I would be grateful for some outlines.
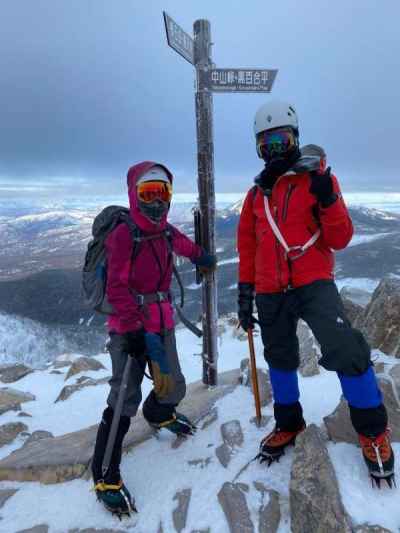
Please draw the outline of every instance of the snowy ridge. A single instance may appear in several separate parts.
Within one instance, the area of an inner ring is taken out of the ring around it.
[[[224,482],[235,480],[248,486],[246,499],[252,521],[257,526],[261,498],[253,483],[258,482],[279,492],[281,518],[278,533],[290,533],[289,483],[293,454],[293,448],[277,463],[268,468],[251,461],[257,453],[260,439],[273,427],[272,418],[266,428],[257,428],[250,420],[254,415],[254,403],[249,387],[238,386],[235,391],[216,403],[218,418],[203,429],[202,422],[195,437],[183,443],[175,450],[172,446],[175,438],[166,431],[140,445],[123,457],[122,470],[125,482],[135,496],[139,514],[120,523],[103,510],[90,490],[92,482],[81,479],[53,485],[42,485],[36,482],[0,482],[0,489],[15,488],[19,491],[7,501],[1,510],[0,533],[8,533],[42,524],[48,524],[50,533],[65,533],[74,528],[92,528],[129,531],[136,533],[157,533],[161,523],[164,533],[174,533],[173,512],[176,508],[175,494],[184,489],[192,489],[184,533],[209,529],[211,533],[230,533],[224,513],[218,503],[217,495]],[[63,385],[74,383],[79,374],[65,382],[65,374],[52,374],[50,369],[34,373],[16,382],[15,387],[35,394],[38,400],[24,404],[24,408],[33,418],[23,418],[30,432],[40,429],[50,431],[56,436],[95,424],[100,418],[108,391],[108,384],[85,388],[66,401],[53,403]],[[358,448],[354,445],[329,443],[328,450],[333,462],[344,504],[355,525],[364,523],[379,524],[393,532],[398,531],[400,526],[400,513],[398,505],[400,489],[376,491],[372,489]],[[321,370],[321,374],[310,378],[298,377],[304,413],[308,424],[323,425],[323,417],[332,412],[339,402],[341,391],[335,374]],[[220,371],[238,367],[241,359],[246,356],[247,343],[239,341],[233,327],[225,324],[225,330],[219,337],[220,357],[219,361]],[[219,463],[215,452],[222,442],[220,425],[238,419],[244,435],[244,444],[235,448],[231,461],[226,468]],[[193,337],[184,330],[178,330],[177,337],[182,367],[188,382],[197,380],[201,374],[201,360],[193,354],[200,350],[200,344],[193,346]],[[110,361],[107,354],[95,356],[107,369],[84,374],[97,379],[110,374]],[[21,446],[25,437],[19,437],[13,443],[0,449],[0,458]],[[264,368],[260,336],[255,337],[259,368]],[[14,411],[1,415],[1,424],[17,420]],[[376,357],[390,365],[399,362],[376,352]],[[272,403],[262,409],[265,416],[272,416]],[[146,379],[143,384],[144,398],[150,389],[150,382]],[[400,454],[400,444],[394,444],[395,453]],[[400,477],[400,465],[398,461],[396,471]]]

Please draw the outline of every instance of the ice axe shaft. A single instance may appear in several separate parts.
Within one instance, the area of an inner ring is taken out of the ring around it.
[[[110,464],[120,420],[124,402],[126,395],[129,377],[131,370],[132,358],[129,354],[127,360],[124,370],[116,405],[114,411],[110,432],[108,438],[104,457],[102,465],[103,478],[107,474]]]
[[[258,376],[256,364],[255,350],[254,345],[253,331],[250,327],[247,331],[250,355],[250,360],[252,381],[252,385],[255,403],[256,415],[257,425],[260,426],[261,422],[261,408],[259,388],[258,381]]]

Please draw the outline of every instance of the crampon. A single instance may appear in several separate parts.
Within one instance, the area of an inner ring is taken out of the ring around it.
[[[137,513],[135,502],[128,490],[123,483],[122,480],[116,484],[108,484],[101,480],[95,485],[94,489],[96,493],[98,501],[100,501],[106,509],[121,520],[123,516],[130,517],[132,513]]]
[[[396,486],[394,471],[394,454],[390,442],[390,431],[388,428],[382,433],[375,437],[368,437],[360,434],[359,439],[362,450],[364,460],[368,468],[371,479],[372,487],[381,488],[381,484],[383,480],[391,489]]]
[[[149,424],[157,431],[163,429],[163,428],[168,430],[178,436],[182,438],[186,438],[195,434],[197,427],[185,416],[179,413],[174,413],[171,419],[161,423],[155,424]]]
[[[260,444],[260,449],[258,454],[255,459],[259,460],[260,464],[265,463],[266,461],[268,468],[274,462],[279,462],[280,458],[284,455],[286,447],[290,445],[295,445],[297,435],[305,429],[305,423],[299,430],[293,431],[283,431],[276,427],[275,426],[274,430],[263,439]]]

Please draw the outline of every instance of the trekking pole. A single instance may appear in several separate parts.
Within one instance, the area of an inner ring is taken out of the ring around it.
[[[250,327],[247,331],[250,355],[251,370],[252,378],[253,391],[255,403],[257,425],[260,426],[261,422],[261,409],[259,389],[258,381],[258,377],[256,363],[255,351],[254,344],[253,331]]]
[[[132,363],[132,358],[129,354],[124,370],[117,401],[113,416],[111,427],[102,464],[102,473],[104,478],[110,466],[111,459],[116,437],[121,416],[123,406],[127,391],[128,381]]]

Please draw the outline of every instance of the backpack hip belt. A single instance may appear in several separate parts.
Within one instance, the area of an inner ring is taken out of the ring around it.
[[[316,232],[304,245],[289,246],[286,241],[278,227],[271,213],[267,197],[264,197],[264,203],[266,215],[268,221],[275,236],[284,249],[285,253],[286,260],[293,261],[303,256],[309,248],[315,244],[319,238],[321,234],[321,230],[319,228]]]
[[[135,293],[134,296],[138,305],[142,307],[151,304],[156,303],[160,303],[170,301],[170,296],[169,292],[163,292],[159,291],[155,293],[143,294],[139,294]]]

